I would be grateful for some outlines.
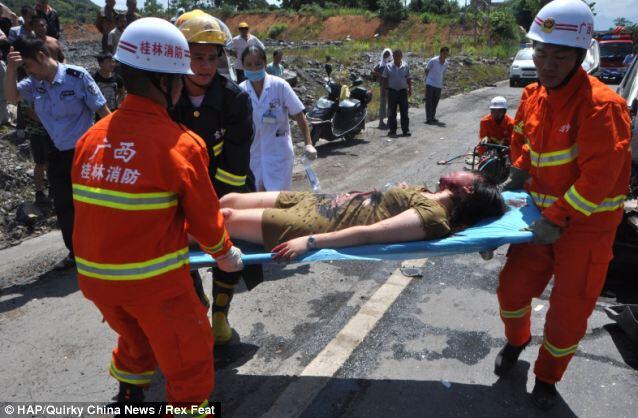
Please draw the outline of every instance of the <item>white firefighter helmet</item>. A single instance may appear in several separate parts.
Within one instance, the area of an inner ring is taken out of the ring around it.
[[[120,38],[114,58],[121,63],[137,69],[159,73],[176,74],[193,74],[190,68],[190,53],[188,43],[179,29],[165,20],[152,17],[145,17],[132,22],[124,31]]]
[[[527,37],[534,41],[551,44],[578,48],[586,50],[589,49],[593,33],[594,21],[594,17],[590,7],[581,0],[553,0],[546,5],[540,10],[532,23],[529,31]]]
[[[489,109],[507,109],[507,101],[505,97],[501,96],[497,96],[492,99],[490,105]]]

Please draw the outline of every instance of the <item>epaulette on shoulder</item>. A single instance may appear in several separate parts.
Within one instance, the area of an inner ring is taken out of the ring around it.
[[[67,68],[66,70],[66,74],[81,79],[84,77],[84,73],[83,72],[76,69],[71,68]]]

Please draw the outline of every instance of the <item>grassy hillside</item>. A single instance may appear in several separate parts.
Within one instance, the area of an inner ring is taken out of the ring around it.
[[[89,0],[50,0],[51,6],[58,11],[60,17],[61,23],[90,23],[94,21],[96,13],[96,11],[100,8]],[[3,2],[19,16],[21,6],[26,4],[34,6],[35,1],[31,0],[7,0]]]

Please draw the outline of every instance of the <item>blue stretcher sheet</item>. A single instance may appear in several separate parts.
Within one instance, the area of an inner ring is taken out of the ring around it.
[[[388,244],[380,244],[332,249],[323,249],[306,253],[301,257],[293,261],[293,263],[306,263],[320,261],[349,260],[374,261],[412,259],[430,256],[441,256],[477,252],[496,248],[502,245],[530,242],[533,237],[531,232],[522,230],[530,225],[541,216],[538,210],[528,194],[523,192],[503,192],[503,198],[508,202],[526,200],[526,205],[519,207],[508,205],[508,210],[501,218],[483,221],[472,227],[442,239]],[[275,263],[270,253],[265,253],[263,247],[254,244],[242,243],[235,243],[244,251],[243,261],[245,265]],[[189,255],[191,269],[214,266],[215,262],[211,256],[200,251],[192,251]]]

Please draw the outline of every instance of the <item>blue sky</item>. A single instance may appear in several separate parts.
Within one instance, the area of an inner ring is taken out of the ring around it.
[[[597,15],[595,18],[595,30],[604,30],[612,26],[615,18],[622,16],[634,22],[638,22],[638,4],[637,0],[596,0],[596,7]],[[117,8],[124,9],[126,0],[116,0]],[[104,5],[104,0],[91,0],[99,5]],[[470,0],[456,0],[463,5]],[[144,0],[138,0],[138,4],[142,7]],[[276,3],[279,1],[271,0],[267,0],[272,3]],[[167,0],[160,0],[161,3]]]

